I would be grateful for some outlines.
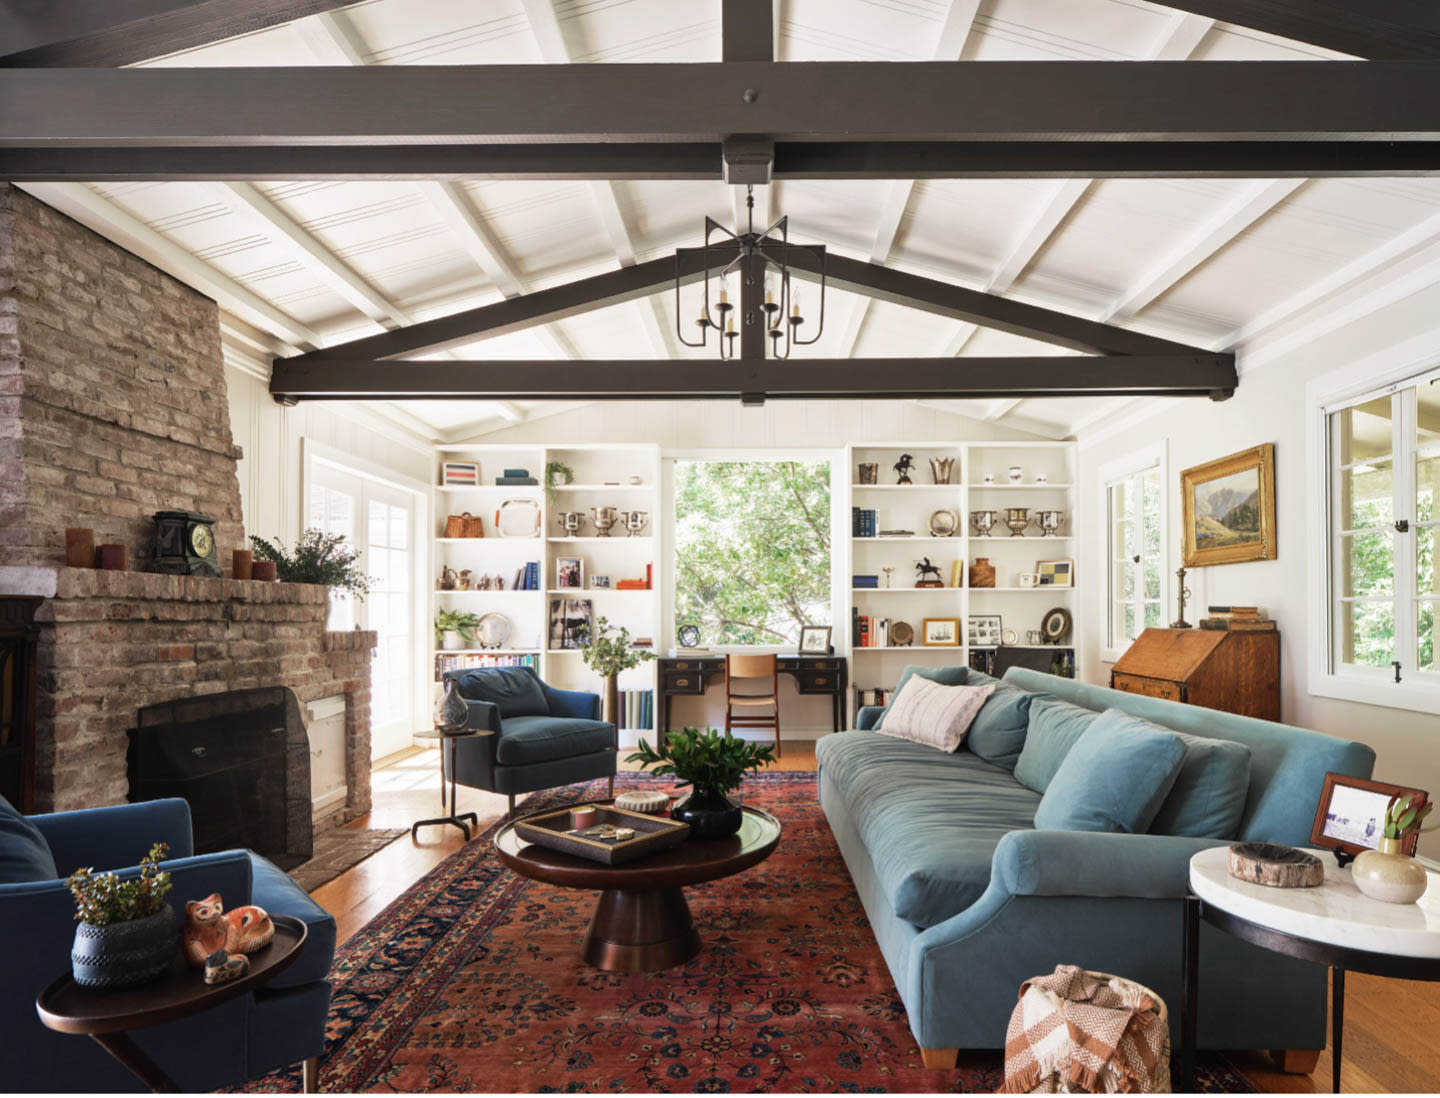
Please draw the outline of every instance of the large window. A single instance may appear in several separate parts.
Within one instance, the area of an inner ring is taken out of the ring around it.
[[[1331,674],[1404,689],[1407,681],[1432,690],[1440,686],[1435,649],[1437,612],[1440,608],[1440,515],[1435,502],[1440,483],[1440,370],[1325,409],[1328,481],[1329,670]]]
[[[704,645],[796,645],[801,625],[832,624],[830,553],[831,525],[830,464],[825,461],[676,460],[674,464],[675,625],[697,625]]]
[[[1165,586],[1163,568],[1165,557],[1165,478],[1163,449],[1151,448],[1106,467],[1102,472],[1105,494],[1106,523],[1104,549],[1106,564],[1106,657],[1117,658],[1144,629],[1165,624]]]

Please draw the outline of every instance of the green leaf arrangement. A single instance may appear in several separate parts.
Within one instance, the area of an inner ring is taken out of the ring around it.
[[[604,616],[596,619],[590,627],[584,631],[582,638],[582,658],[585,664],[604,678],[611,677],[655,658],[654,652],[631,647],[631,636],[627,628],[613,628]]]
[[[362,602],[373,581],[359,569],[355,550],[346,545],[344,535],[324,533],[316,528],[308,528],[302,535],[293,552],[287,551],[282,541],[271,542],[258,536],[250,536],[256,559],[274,562],[277,567],[277,579],[282,582],[309,583],[347,591]]]
[[[1433,809],[1433,804],[1426,801],[1423,794],[1397,795],[1391,799],[1387,807],[1384,824],[1384,838],[1403,841],[1413,834],[1427,833],[1440,828],[1440,823],[1427,827],[1421,826]]]
[[[463,639],[472,647],[475,643],[474,631],[479,623],[479,617],[471,612],[460,610],[440,610],[436,615],[434,622],[437,647],[442,643],[444,632],[451,631],[460,633]]]
[[[162,910],[166,896],[172,888],[170,874],[159,870],[158,865],[169,853],[168,843],[156,843],[140,861],[141,872],[138,878],[121,882],[114,872],[95,874],[91,866],[75,870],[67,880],[67,886],[76,903],[76,920],[98,927],[146,918]]]
[[[546,466],[544,476],[544,488],[548,510],[554,510],[556,506],[557,486],[572,484],[574,480],[573,469],[568,464],[558,461],[549,461]]]
[[[690,785],[695,788],[727,792],[740,786],[747,771],[757,771],[775,761],[772,745],[757,744],[711,728],[703,732],[691,726],[676,732],[671,732],[653,748],[641,737],[636,751],[627,757],[627,761],[639,762],[656,775],[674,775],[680,785]]]

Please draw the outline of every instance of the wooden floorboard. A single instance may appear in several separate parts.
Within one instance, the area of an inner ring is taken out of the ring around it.
[[[1440,1091],[1440,983],[1389,980],[1352,973],[1347,975],[1345,1043],[1342,1086],[1346,1093]],[[415,838],[405,836],[311,893],[317,902],[335,916],[341,944],[370,921],[414,882],[464,844],[460,832],[452,827],[427,827]],[[438,750],[430,749],[405,754],[374,774],[373,811],[348,826],[359,828],[408,828],[414,820],[440,814]],[[1231,1054],[1232,1061],[1260,1091],[1271,1093],[1313,1093],[1330,1091],[1331,1056],[1327,1048],[1312,1077],[1280,1073],[1264,1052]],[[458,811],[476,811],[482,830],[504,816],[508,806],[505,796],[462,788],[458,792]],[[779,770],[814,770],[814,743],[785,743]]]

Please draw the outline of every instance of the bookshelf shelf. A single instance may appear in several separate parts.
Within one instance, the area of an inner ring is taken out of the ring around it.
[[[583,536],[550,536],[545,539],[551,544],[565,544],[569,543],[582,544],[590,543],[611,544],[618,544],[633,543],[637,545],[650,543],[653,539],[650,535],[628,537],[623,535],[603,537],[593,535]]]
[[[1044,491],[1067,490],[1072,489],[1075,485],[1068,483],[1052,483],[1048,482],[1043,484],[1027,483],[1018,484],[1007,482],[1001,483],[997,482],[993,484],[968,484],[969,491]]]
[[[878,588],[854,587],[850,591],[857,594],[926,594],[930,595],[953,594],[968,590],[964,587],[924,588],[907,587]]]
[[[949,536],[918,535],[905,537],[852,537],[851,541],[857,544],[900,544],[943,543],[960,544],[968,539],[963,536]]]
[[[521,537],[508,537],[489,536],[476,538],[455,538],[437,537],[433,539],[436,545],[470,545],[492,547],[507,545],[539,544],[542,540],[539,536]]]

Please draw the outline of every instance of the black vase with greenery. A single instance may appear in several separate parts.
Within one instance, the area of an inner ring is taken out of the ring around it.
[[[179,947],[179,929],[175,914],[165,898],[171,888],[170,874],[157,868],[168,852],[168,845],[159,843],[140,862],[140,877],[122,882],[114,873],[94,874],[89,867],[76,870],[66,882],[76,902],[77,929],[72,949],[72,976],[78,985],[91,988],[120,988],[140,985],[160,976],[170,965]]]
[[[744,818],[741,810],[726,794],[740,786],[747,771],[757,771],[775,761],[772,746],[756,744],[712,728],[703,732],[690,726],[677,732],[670,732],[653,749],[642,737],[627,761],[637,761],[657,775],[674,775],[680,785],[691,785],[691,792],[674,806],[671,818],[689,824],[692,838],[721,838],[736,834]]]

